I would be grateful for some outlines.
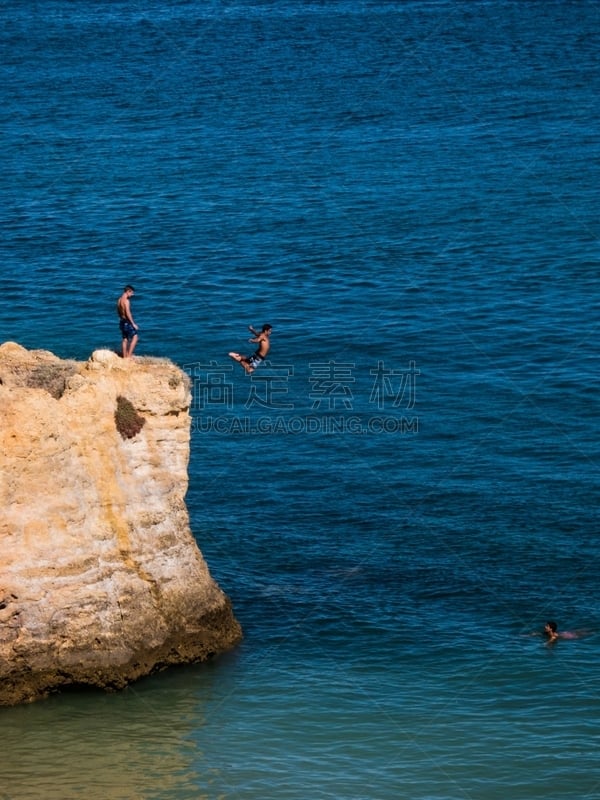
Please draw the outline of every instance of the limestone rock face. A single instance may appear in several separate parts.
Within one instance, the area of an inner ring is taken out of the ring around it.
[[[87,362],[63,361],[47,351],[28,351],[14,343],[4,343],[0,352],[0,706],[36,699],[69,683],[118,689],[134,679],[174,663],[200,661],[235,645],[242,636],[228,599],[213,580],[190,531],[185,495],[187,490],[190,431],[190,391],[187,376],[168,360],[144,358],[124,359],[109,351],[95,351]]]

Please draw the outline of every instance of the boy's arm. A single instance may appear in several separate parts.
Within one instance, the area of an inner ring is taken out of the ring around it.
[[[133,326],[133,327],[137,329],[137,326],[134,320],[132,315],[130,303],[128,299],[126,299],[124,303],[126,311],[127,318],[129,321]]]
[[[258,336],[259,335],[252,325],[249,325],[248,328],[254,336]]]

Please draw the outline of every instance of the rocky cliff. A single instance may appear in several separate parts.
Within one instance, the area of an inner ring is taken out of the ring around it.
[[[203,660],[238,643],[241,633],[227,598],[213,580],[191,534],[185,501],[190,434],[190,391],[187,376],[168,360],[144,358],[123,359],[108,350],[96,351],[86,363],[63,361],[47,351],[28,351],[13,342],[0,345],[0,630],[0,706],[32,700],[68,684],[116,688],[170,664]]]

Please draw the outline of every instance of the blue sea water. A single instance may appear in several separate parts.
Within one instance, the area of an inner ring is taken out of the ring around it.
[[[120,1],[8,0],[0,6],[2,291],[0,295],[0,339],[85,360],[95,348],[120,346],[113,305],[125,282],[137,287],[132,307],[141,333],[136,354],[169,357],[191,374],[194,396],[188,505],[193,532],[215,578],[231,598],[245,635],[240,648],[208,664],[169,670],[113,695],[68,691],[36,705],[1,710],[0,799],[218,800],[597,800],[600,796],[600,609],[598,601],[598,394],[600,5],[594,0],[174,0]],[[248,378],[226,353],[249,348],[247,325],[273,324],[270,360]],[[548,647],[534,633],[550,618],[590,635]]]

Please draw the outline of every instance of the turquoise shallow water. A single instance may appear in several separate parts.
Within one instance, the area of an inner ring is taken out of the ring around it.
[[[1,711],[0,797],[127,800],[340,798],[362,800],[580,800],[600,797],[598,751],[598,361],[598,116],[600,8],[595,2],[296,2],[54,2],[6,4],[0,9],[3,52],[0,113],[4,146],[0,188],[3,241],[0,337],[84,360],[95,348],[120,344],[112,307],[125,282],[137,286],[132,308],[142,331],[137,353],[170,357],[190,373],[195,387],[188,505],[192,529],[215,577],[231,598],[246,635],[240,648],[207,665],[171,670],[114,695],[68,692],[37,705]],[[247,325],[274,324],[270,361],[247,379],[225,354],[247,348]],[[549,648],[533,633],[549,618],[590,635]]]

